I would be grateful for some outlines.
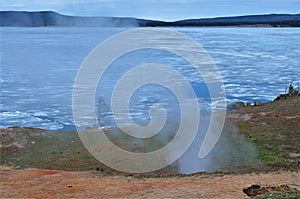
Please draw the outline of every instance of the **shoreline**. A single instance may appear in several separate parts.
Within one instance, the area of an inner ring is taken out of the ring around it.
[[[272,103],[276,100],[276,97],[273,101],[269,101],[265,100],[262,102],[259,100],[252,100],[253,102],[237,100],[227,104],[227,107],[226,112],[227,112],[245,107],[249,106],[250,107],[260,106]],[[34,129],[43,130],[51,132],[68,132],[77,131],[76,125],[67,125],[61,124],[65,127],[64,128],[58,129],[53,130],[36,127],[28,126],[22,126],[16,125],[5,127],[0,127],[0,129],[15,128],[23,128]],[[104,130],[109,129],[117,128],[119,127],[103,127]],[[200,109],[200,113],[202,111],[208,112],[208,113],[213,111],[201,110]],[[89,128],[96,128],[94,127],[87,127],[86,131]],[[216,110],[216,112],[219,111],[223,111],[221,110]],[[281,95],[285,95],[286,94],[281,94]],[[279,95],[277,98],[280,96],[280,95]]]
[[[300,97],[293,97],[283,100],[266,103],[256,106],[246,106],[231,110],[227,112],[225,127],[223,134],[225,136],[233,136],[233,138],[239,140],[238,135],[244,137],[245,141],[253,144],[258,151],[258,157],[263,160],[264,165],[259,165],[236,167],[232,169],[240,172],[247,171],[272,170],[277,168],[292,170],[299,168],[300,162],[300,145],[298,148],[300,138],[297,129],[299,128],[300,118],[299,113],[293,106],[300,107]],[[0,150],[2,157],[2,164],[14,165],[18,165],[24,168],[33,166],[39,168],[75,170],[96,170],[104,167],[89,154],[80,141],[77,131],[49,131],[42,129],[27,127],[14,127],[0,129]],[[115,142],[122,145],[127,146],[126,137],[120,136],[110,138]],[[292,146],[288,148],[283,148],[279,150],[278,146],[286,147],[280,143],[285,143]],[[34,155],[39,162],[28,160],[26,159]],[[140,150],[138,144],[127,150]],[[117,129],[103,129],[107,133],[111,131],[116,132]],[[68,165],[69,162],[76,161],[79,165]],[[275,134],[285,136],[278,140]],[[57,161],[54,165],[51,160]],[[226,171],[226,167],[221,171]],[[233,123],[236,127],[232,128]],[[28,153],[33,155],[28,156]]]

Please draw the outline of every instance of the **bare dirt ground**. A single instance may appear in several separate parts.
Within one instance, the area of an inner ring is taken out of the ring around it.
[[[89,171],[82,172],[78,171],[63,171],[35,169],[26,169],[18,170],[8,167],[1,166],[0,169],[1,174],[0,195],[1,198],[90,198],[115,198],[119,197],[126,198],[173,198],[177,197],[182,198],[248,198],[242,191],[243,188],[256,184],[272,184],[276,185],[283,184],[300,184],[300,176],[299,172],[280,171],[275,173],[245,174],[240,175],[236,174],[232,175],[196,175],[184,177],[178,176],[173,177],[155,178],[151,177],[141,178],[121,176],[112,176],[100,177]]]

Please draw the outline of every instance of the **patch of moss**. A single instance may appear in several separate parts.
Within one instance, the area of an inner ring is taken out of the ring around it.
[[[10,165],[14,165],[18,166],[22,168],[29,167],[33,167],[47,169],[74,170],[88,170],[106,167],[98,161],[92,156],[89,153],[82,144],[76,132],[50,132],[48,137],[29,137],[30,142],[35,144],[29,144],[22,148],[17,148],[13,151],[5,152],[1,151],[1,160],[2,164]],[[21,133],[28,134],[25,129],[23,132],[18,132]]]
[[[300,157],[289,157],[290,153],[300,154],[300,133],[299,118],[300,110],[294,107],[300,107],[300,97],[291,98],[291,99],[268,103],[260,107],[249,107],[239,110],[239,114],[247,114],[251,115],[251,119],[245,120],[238,118],[235,122],[239,130],[239,133],[246,135],[246,139],[255,145],[258,153],[259,157],[265,165],[291,169],[299,169]]]

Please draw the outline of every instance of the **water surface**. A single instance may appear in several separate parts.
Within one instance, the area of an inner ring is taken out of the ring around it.
[[[19,126],[39,127],[51,130],[66,129],[72,128],[74,124],[72,116],[72,90],[77,71],[84,59],[95,46],[112,35],[125,30],[120,28],[7,28],[1,27],[1,80],[0,127]],[[289,82],[299,85],[300,55],[300,29],[294,28],[175,28],[174,30],[184,33],[192,38],[205,48],[215,62],[221,74],[224,81],[228,102],[240,100],[252,102],[256,99],[264,102],[273,100],[279,94],[285,92]],[[196,88],[200,90],[197,94],[200,104],[199,108],[209,108],[209,97],[202,79],[195,74],[193,68],[183,60],[167,52],[148,50],[130,54],[121,58],[114,63],[103,80],[104,84],[99,88],[96,98],[101,98],[103,103],[109,105],[109,95],[112,84],[122,73],[130,68],[142,63],[153,62],[171,65],[185,75]],[[147,117],[147,110],[152,104],[168,102],[171,106],[176,100],[172,94],[150,87],[141,89],[141,94],[133,97],[132,114],[135,119],[146,122],[150,120]],[[171,97],[169,101],[164,101],[167,97]],[[105,125],[111,125],[109,119]],[[109,115],[109,106],[106,113]]]

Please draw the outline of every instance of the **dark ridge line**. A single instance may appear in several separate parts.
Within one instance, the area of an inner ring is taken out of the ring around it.
[[[17,27],[46,27],[50,26],[61,27],[200,27],[223,26],[239,26],[262,27],[300,27],[300,14],[275,14],[255,15],[209,18],[195,19],[188,19],[170,22],[155,20],[151,20],[128,17],[94,17],[72,16],[64,15],[51,11],[40,11],[36,12],[18,11],[0,11],[0,26]]]

